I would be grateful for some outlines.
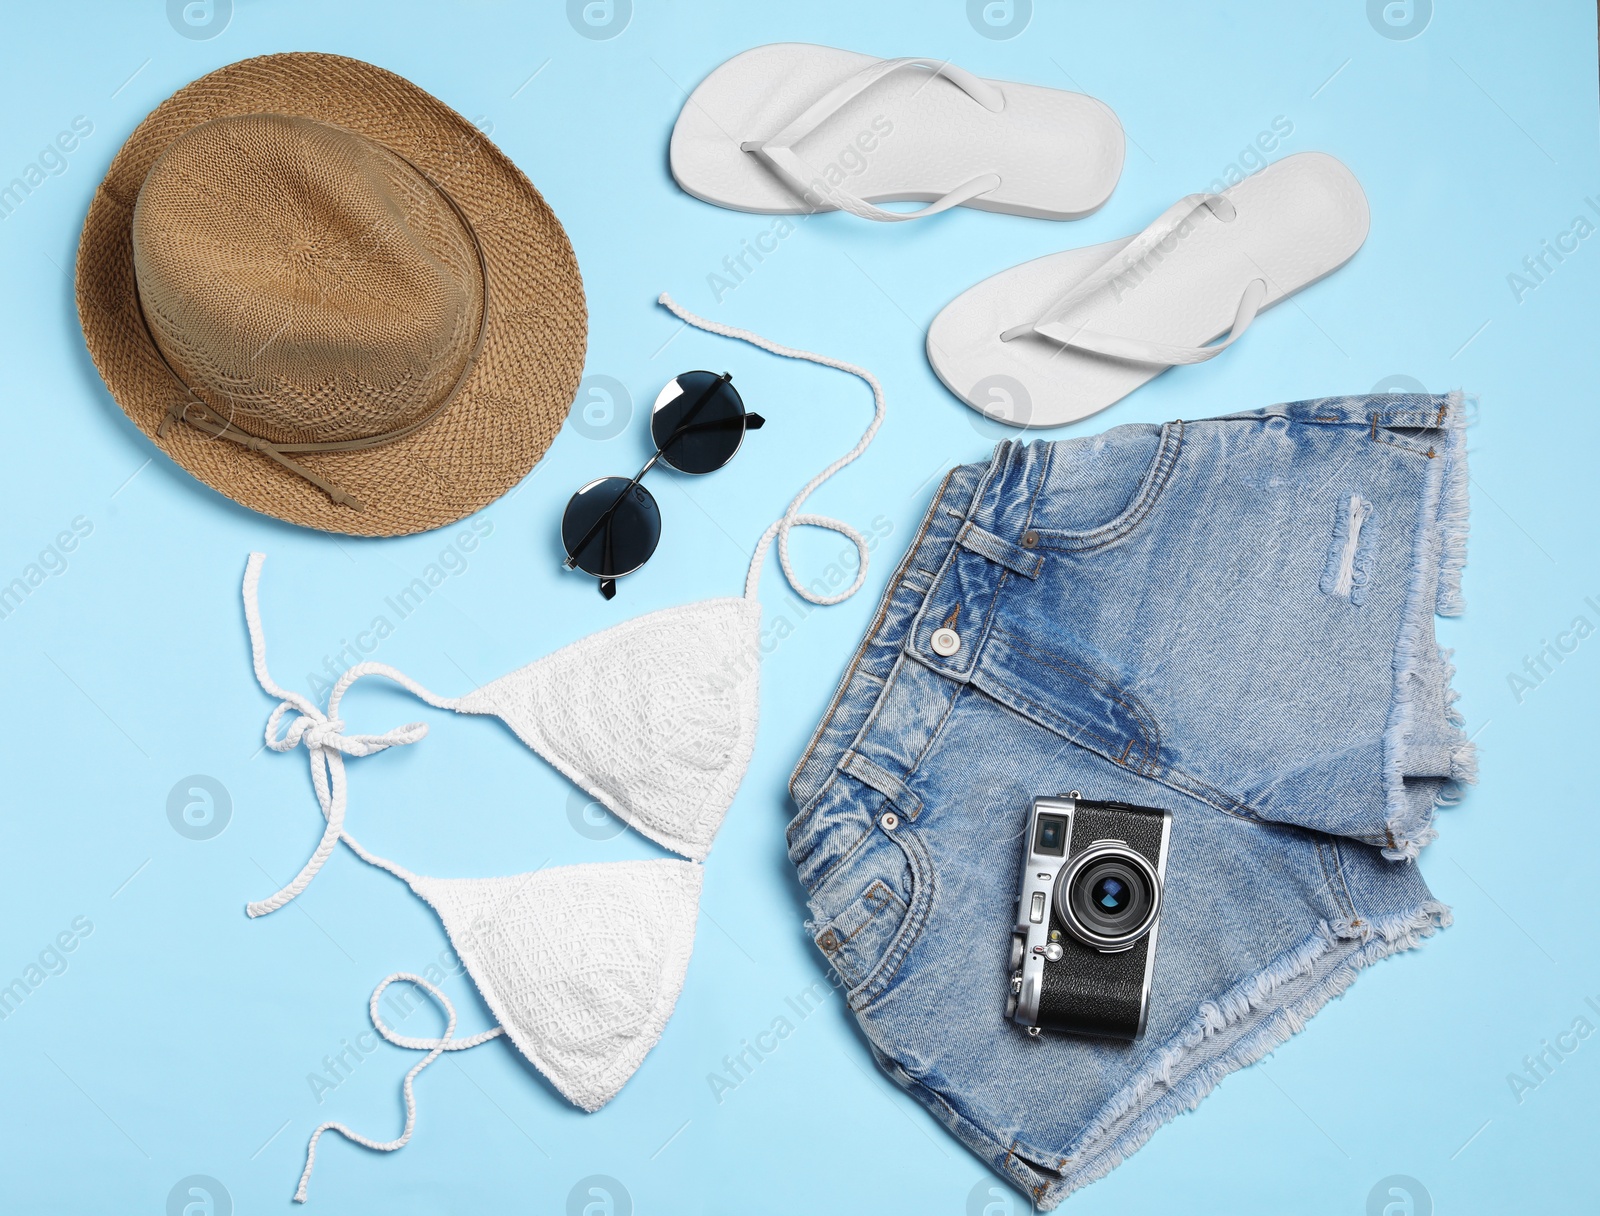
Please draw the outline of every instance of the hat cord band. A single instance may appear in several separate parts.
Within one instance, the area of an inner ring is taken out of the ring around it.
[[[294,455],[370,450],[396,441],[422,429],[444,412],[460,394],[475,368],[486,341],[490,304],[490,286],[487,259],[475,228],[458,203],[434,179],[403,154],[386,148],[393,155],[407,164],[434,189],[460,220],[473,246],[480,272],[482,295],[479,323],[473,348],[449,392],[425,416],[402,427],[381,434],[349,440],[283,444],[253,434],[211,408],[179,374],[162,351],[147,318],[136,283],[133,295],[137,310],[159,360],[190,399],[172,403],[157,429],[157,438],[165,438],[169,424],[176,420],[215,438],[224,438],[265,456],[322,491],[335,504],[362,512],[366,505],[348,491],[290,458]]]
[[[250,450],[261,453],[325,493],[333,503],[359,511],[364,510],[365,504],[336,483],[329,481],[289,457],[284,450],[271,442],[248,433],[213,412],[197,398],[172,407],[158,428],[158,436],[163,437],[170,422],[177,420],[215,438],[226,438]]]

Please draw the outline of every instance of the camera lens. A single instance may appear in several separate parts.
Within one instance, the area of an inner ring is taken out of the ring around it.
[[[1090,893],[1092,902],[1097,908],[1105,910],[1109,915],[1115,915],[1126,910],[1129,905],[1131,897],[1131,888],[1114,876],[1107,875],[1099,878],[1092,886]]]
[[[1100,950],[1119,950],[1129,947],[1148,931],[1156,916],[1160,897],[1157,877],[1149,861],[1120,842],[1096,842],[1071,862],[1059,879],[1056,905],[1065,927],[1086,944]]]
[[[1123,858],[1109,857],[1085,867],[1070,894],[1076,912],[1091,928],[1113,935],[1125,932],[1130,925],[1136,925],[1149,900],[1149,890],[1143,879]]]

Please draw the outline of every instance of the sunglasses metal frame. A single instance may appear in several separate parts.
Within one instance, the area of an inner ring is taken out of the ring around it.
[[[704,386],[686,409],[682,418],[667,437],[656,445],[656,449],[640,470],[621,489],[614,500],[574,545],[562,544],[568,553],[562,568],[569,570],[578,569],[578,556],[600,533],[604,538],[602,569],[611,569],[612,524],[618,509],[634,489],[642,489],[641,480],[659,462],[694,477],[714,472],[730,463],[742,448],[744,434],[762,427],[766,420],[760,415],[745,409],[742,398],[733,387],[731,373],[725,372]],[[721,463],[700,473],[680,468],[665,454],[673,443],[693,431],[734,426],[740,427],[739,441]],[[733,418],[696,422],[695,417],[722,387],[732,390],[741,412]],[[600,592],[609,601],[616,594],[616,579],[632,571],[608,574],[583,571],[598,579]],[[563,525],[576,497],[592,486],[609,479],[603,477],[588,482],[570,498],[562,516]],[[678,383],[683,378],[696,372],[684,372],[673,377],[668,386]],[[659,394],[651,417],[666,405]]]

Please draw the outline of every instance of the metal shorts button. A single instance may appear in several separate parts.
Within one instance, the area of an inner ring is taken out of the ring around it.
[[[1022,534],[1020,541],[1023,548],[1032,549],[1038,545],[1040,540],[1038,532],[1030,529]]]
[[[931,638],[931,648],[934,653],[942,657],[948,657],[957,653],[961,647],[961,639],[955,630],[945,627],[934,631]]]
[[[829,953],[835,952],[839,947],[839,941],[833,930],[827,930],[816,941],[823,951]]]

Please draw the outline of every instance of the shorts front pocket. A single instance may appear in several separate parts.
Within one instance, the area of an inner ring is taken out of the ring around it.
[[[809,893],[808,904],[813,918],[806,923],[813,940],[838,975],[852,1007],[860,1009],[887,991],[928,920],[934,885],[925,844],[917,838],[915,825],[901,818],[888,804],[881,804],[866,830],[830,867]],[[880,796],[872,790],[870,798],[875,802]],[[855,786],[853,778],[840,776]]]
[[[848,988],[858,986],[885,952],[906,915],[907,903],[881,879],[873,879],[853,902],[816,932],[813,939]]]
[[[1149,515],[1166,488],[1182,448],[1185,424],[1180,421],[1161,425],[1127,425],[1098,437],[1052,443],[1045,487],[1034,505],[1030,523],[1036,550],[1079,553],[1106,548],[1130,535]]]

